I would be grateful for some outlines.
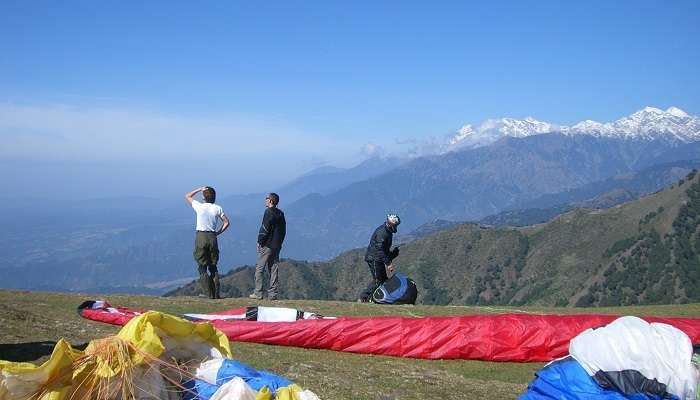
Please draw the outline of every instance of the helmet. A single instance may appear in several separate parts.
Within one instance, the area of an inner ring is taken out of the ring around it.
[[[387,221],[394,225],[399,225],[401,221],[399,216],[395,214],[388,214],[387,217]]]

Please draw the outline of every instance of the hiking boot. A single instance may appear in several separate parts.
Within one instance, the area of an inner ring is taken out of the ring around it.
[[[248,297],[251,299],[261,300],[262,298],[262,296],[259,296],[253,293],[254,294],[250,294]]]

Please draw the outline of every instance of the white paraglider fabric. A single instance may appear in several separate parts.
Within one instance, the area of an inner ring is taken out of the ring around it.
[[[213,395],[209,400],[255,400],[256,398],[257,392],[250,387],[241,377],[235,377],[221,386]]]
[[[571,340],[569,348],[570,355],[580,363],[589,375],[593,376],[599,371],[605,372],[635,370],[641,373],[644,377],[667,385],[667,391],[683,399],[695,399],[695,392],[699,381],[698,371],[692,363],[693,346],[690,339],[685,333],[670,325],[659,323],[649,323],[637,317],[624,316],[603,327],[587,330]]]

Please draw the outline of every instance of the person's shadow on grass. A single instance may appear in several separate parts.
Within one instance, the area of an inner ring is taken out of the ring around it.
[[[4,360],[14,362],[33,362],[51,354],[56,344],[56,341],[42,341],[40,342],[31,342],[7,344],[0,344],[0,360]],[[73,347],[76,349],[84,350],[87,345],[87,343]]]

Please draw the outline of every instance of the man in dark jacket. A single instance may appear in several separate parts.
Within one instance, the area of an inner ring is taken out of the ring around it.
[[[376,228],[371,238],[366,252],[365,259],[369,267],[372,278],[365,289],[360,294],[358,302],[368,302],[376,288],[387,280],[387,270],[393,273],[393,259],[397,257],[399,253],[398,247],[391,250],[393,238],[393,234],[397,232],[397,227],[400,223],[399,215],[389,214],[386,220],[383,224]]]
[[[263,285],[263,279],[264,271],[266,268],[270,275],[268,295],[268,299],[273,300],[277,300],[279,295],[278,280],[278,272],[279,256],[286,233],[286,223],[284,214],[277,206],[279,202],[279,196],[275,193],[270,193],[265,197],[266,208],[258,235],[257,244],[258,257],[257,258],[255,276],[255,292],[248,297],[262,300],[264,294]]]

